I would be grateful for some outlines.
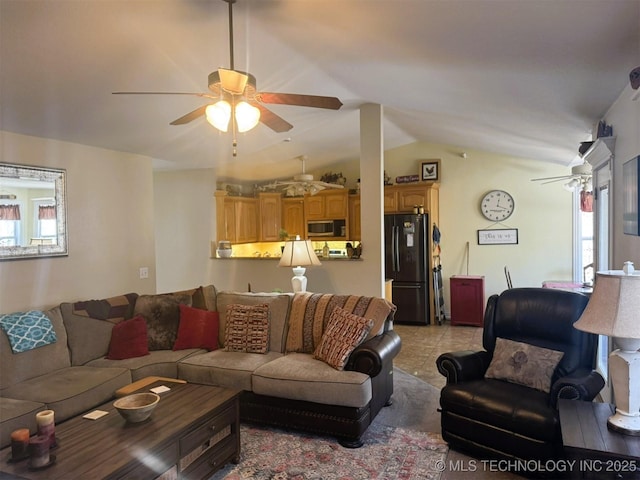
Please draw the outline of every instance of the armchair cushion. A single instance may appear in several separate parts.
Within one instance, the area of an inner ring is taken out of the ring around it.
[[[552,377],[564,353],[557,351],[531,345],[521,342],[517,342],[501,338],[497,338],[492,360],[485,374],[486,378],[500,379],[537,389],[549,393]]]

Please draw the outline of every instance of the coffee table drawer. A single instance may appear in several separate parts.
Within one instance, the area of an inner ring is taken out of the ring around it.
[[[196,449],[201,447],[219,432],[236,421],[235,409],[235,405],[231,404],[220,413],[204,421],[201,426],[194,431],[186,435],[180,439],[180,453],[182,458]]]
[[[237,457],[237,437],[238,433],[232,433],[214,447],[207,451],[185,470],[180,473],[180,480],[199,480],[210,477],[216,471],[233,459]]]

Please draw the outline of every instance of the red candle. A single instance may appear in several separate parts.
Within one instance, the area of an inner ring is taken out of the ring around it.
[[[28,455],[29,437],[29,430],[25,428],[16,430],[11,433],[11,444],[12,460],[18,460],[24,458]]]
[[[47,466],[50,461],[49,448],[50,439],[46,436],[37,435],[31,438],[29,444],[30,467],[37,468]]]

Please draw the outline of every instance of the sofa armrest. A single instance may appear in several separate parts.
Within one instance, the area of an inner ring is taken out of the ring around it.
[[[555,381],[551,387],[550,394],[550,400],[554,409],[559,399],[566,399],[586,401],[592,401],[605,385],[604,379],[598,372],[582,369],[569,376],[562,377]]]
[[[345,370],[356,371],[374,377],[380,373],[385,362],[391,361],[399,352],[401,348],[401,340],[398,334],[393,330],[388,331],[372,338],[358,346],[351,354],[345,367]]]
[[[449,352],[442,354],[437,358],[436,363],[437,368],[440,373],[447,378],[447,384],[458,383],[483,378],[486,371],[490,363],[491,357],[489,353],[485,351],[478,351],[464,350],[466,351]]]

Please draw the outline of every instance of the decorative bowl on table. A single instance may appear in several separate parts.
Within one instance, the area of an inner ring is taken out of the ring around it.
[[[160,399],[159,395],[152,393],[140,393],[129,395],[116,400],[113,404],[122,417],[128,422],[133,423],[141,422],[147,419],[157,405]]]

